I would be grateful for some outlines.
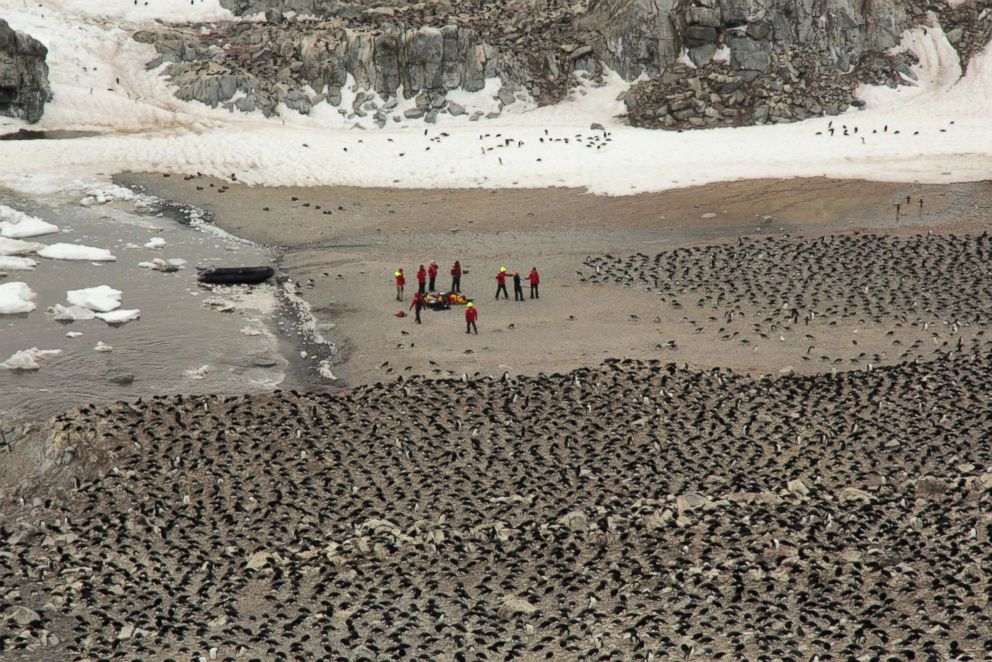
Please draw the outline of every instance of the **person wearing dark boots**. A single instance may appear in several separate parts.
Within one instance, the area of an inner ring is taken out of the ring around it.
[[[521,302],[525,300],[521,282],[521,278],[519,272],[514,272],[513,277],[514,295],[515,301],[519,301]]]
[[[501,266],[496,276],[497,284],[498,285],[496,295],[497,301],[500,297],[501,292],[508,300],[508,293],[506,287],[506,277],[507,271],[505,267]]]
[[[530,283],[530,299],[539,299],[539,289],[540,277],[536,267],[533,267],[528,276],[528,279]]]

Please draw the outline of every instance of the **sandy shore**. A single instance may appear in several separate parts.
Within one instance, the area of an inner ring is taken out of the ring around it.
[[[869,230],[906,235],[923,232],[978,231],[992,204],[990,184],[902,185],[820,179],[747,181],[626,197],[596,196],[573,190],[435,190],[328,188],[303,189],[251,187],[208,179],[130,173],[119,180],[165,198],[184,200],[207,209],[221,228],[254,241],[280,247],[282,269],[295,280],[321,320],[336,325],[329,334],[343,350],[334,371],[342,384],[373,383],[399,374],[454,375],[550,372],[594,364],[607,357],[659,358],[703,366],[724,366],[751,373],[812,372],[859,366],[853,360],[867,348],[878,353],[886,330],[841,323],[818,336],[817,355],[831,360],[805,361],[809,343],[796,333],[773,345],[757,342],[743,350],[738,344],[714,342],[719,323],[660,304],[659,297],[640,288],[585,284],[578,275],[588,255],[654,254],[677,247],[734,241],[737,237],[802,236]],[[458,258],[467,270],[462,289],[478,299],[480,336],[465,336],[461,309],[424,313],[422,326],[393,315],[404,306],[396,302],[391,273],[401,265],[407,273],[409,298],[417,266],[434,258],[442,267],[441,286],[448,287],[447,268]],[[538,302],[494,301],[496,271],[501,264],[524,274],[534,265],[542,272],[542,299]],[[905,345],[927,337],[920,328],[898,331]],[[851,333],[861,333],[857,352],[850,342]],[[903,203],[902,215],[896,220],[895,202]],[[703,333],[691,321],[708,327]]]

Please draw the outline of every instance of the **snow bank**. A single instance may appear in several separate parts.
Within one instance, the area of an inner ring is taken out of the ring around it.
[[[926,33],[911,30],[902,44],[920,55],[917,87],[897,90],[870,88],[860,91],[868,109],[794,124],[677,132],[642,130],[622,125],[616,116],[625,110],[618,96],[628,85],[611,74],[602,88],[586,84],[568,100],[555,106],[526,110],[526,104],[513,104],[498,119],[472,122],[466,117],[440,116],[437,127],[417,123],[375,129],[369,118],[343,121],[319,109],[312,118],[290,113],[280,119],[240,114],[175,99],[166,81],[142,66],[155,55],[151,45],[135,43],[119,22],[93,20],[92,16],[109,16],[135,22],[221,13],[214,1],[152,0],[138,8],[129,0],[55,0],[44,3],[12,3],[5,17],[15,29],[25,30],[48,45],[54,99],[37,128],[43,130],[104,130],[104,135],[69,140],[13,141],[5,146],[0,184],[27,192],[53,192],[86,183],[109,183],[109,174],[128,170],[202,174],[258,185],[285,186],[339,185],[413,188],[584,187],[598,194],[623,195],[739,179],[819,176],[929,182],[979,181],[992,178],[992,66],[988,49],[969,64],[967,76],[959,81],[961,66],[934,18]],[[857,136],[817,136],[831,120],[860,127]],[[603,124],[612,135],[600,149],[589,147],[591,122]],[[366,132],[349,126],[363,122]]]
[[[112,311],[120,307],[121,303],[122,292],[105,285],[95,287],[68,291],[66,295],[67,300],[70,304],[101,313]]]
[[[9,238],[25,238],[45,235],[59,232],[60,227],[6,206],[0,204],[0,235]]]
[[[32,312],[37,308],[33,301],[36,297],[35,292],[31,290],[26,283],[20,282],[12,282],[8,283],[0,284],[0,315],[5,314],[19,314]]]
[[[0,368],[11,370],[30,371],[38,370],[42,365],[38,362],[61,354],[61,350],[39,350],[36,346],[29,349],[17,351],[8,359],[0,364]]]
[[[0,256],[24,255],[34,253],[45,246],[40,243],[0,237]]]
[[[219,0],[141,0],[137,2],[133,0],[55,0],[47,4],[56,6],[63,11],[67,11],[90,17],[121,19],[125,22],[145,22],[157,19],[167,22],[183,23],[188,22],[201,22],[234,19],[233,15],[221,6]]]
[[[123,309],[105,313],[96,313],[95,317],[113,325],[121,325],[139,319],[141,314],[139,309]]]
[[[29,270],[33,270],[37,264],[35,260],[29,258],[8,256],[0,255],[0,271]]]
[[[38,251],[39,256],[52,259],[89,261],[115,261],[116,257],[112,255],[110,251],[106,249],[81,245],[62,243],[56,243],[45,247]]]

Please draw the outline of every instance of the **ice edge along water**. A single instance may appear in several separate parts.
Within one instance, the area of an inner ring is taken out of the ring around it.
[[[745,178],[815,176],[927,182],[972,181],[992,178],[992,132],[987,129],[992,112],[992,46],[976,56],[963,79],[957,55],[932,14],[927,28],[908,31],[902,45],[919,54],[918,85],[894,90],[871,88],[861,90],[868,109],[794,124],[677,133],[636,129],[619,124],[624,105],[616,98],[627,84],[610,74],[604,87],[581,84],[570,100],[552,107],[531,108],[515,104],[498,119],[474,123],[463,117],[445,117],[437,127],[415,124],[357,131],[328,106],[307,117],[291,112],[270,120],[177,100],[164,79],[144,69],[154,50],[129,38],[129,31],[156,20],[230,20],[230,15],[213,0],[194,5],[168,0],[130,12],[131,3],[116,0],[93,4],[75,0],[54,1],[42,7],[3,0],[10,25],[31,33],[48,45],[55,99],[37,129],[103,129],[105,135],[70,140],[11,142],[1,146],[6,162],[18,164],[0,174],[0,183],[22,191],[48,193],[74,185],[107,183],[111,174],[126,170],[206,174],[261,185],[346,185],[400,187],[584,187],[595,193],[621,195]],[[603,149],[590,149],[573,137],[589,134],[592,121],[611,131],[611,140]],[[862,128],[856,138],[817,136],[830,119]]]

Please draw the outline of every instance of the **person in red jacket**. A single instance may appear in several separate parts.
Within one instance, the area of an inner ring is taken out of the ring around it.
[[[415,321],[417,324],[421,324],[421,311],[425,306],[425,298],[420,292],[414,293],[414,297],[410,309],[415,310]]]
[[[477,310],[472,302],[468,302],[466,305],[465,317],[466,321],[466,334],[469,334],[472,329],[477,336],[478,332],[476,323],[478,318],[478,314]]]
[[[438,274],[439,269],[437,264],[435,260],[432,260],[428,268],[429,286],[428,291],[432,292],[436,292],[436,278]]]
[[[396,298],[397,301],[402,301],[405,282],[405,278],[402,267],[398,269],[394,274],[397,291]]]
[[[536,267],[533,267],[528,276],[528,279],[530,283],[530,299],[539,299],[539,289],[540,277]]]
[[[427,273],[425,267],[421,264],[419,267],[417,274],[418,288],[418,292],[420,295],[424,295],[426,286],[427,277]]]
[[[504,297],[508,299],[508,293],[506,287],[506,267],[501,266],[496,276],[497,286],[496,299],[498,300],[500,296],[500,292],[504,293]]]
[[[452,282],[451,291],[455,293],[460,293],[460,281],[462,273],[462,268],[459,261],[456,260],[450,271]]]

